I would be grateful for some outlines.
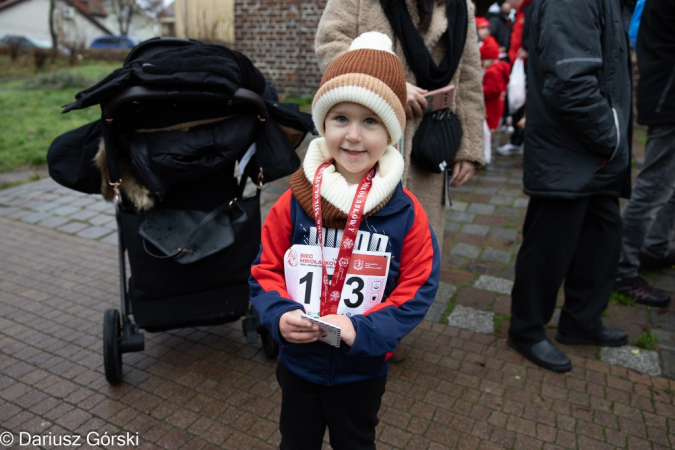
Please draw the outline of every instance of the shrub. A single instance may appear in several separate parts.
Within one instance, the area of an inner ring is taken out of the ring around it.
[[[12,61],[16,61],[21,51],[19,44],[16,42],[12,41],[8,46],[9,47],[9,51],[10,57]]]
[[[49,89],[59,89],[72,88],[83,89],[93,84],[93,82],[85,77],[67,70],[60,70],[60,71],[42,74],[26,81],[21,88],[24,90]]]
[[[44,69],[45,63],[50,52],[47,50],[39,48],[35,48],[33,52],[36,70],[41,71]]]
[[[101,49],[83,48],[81,52],[83,59],[100,61],[119,62],[124,62],[130,50],[126,49]]]

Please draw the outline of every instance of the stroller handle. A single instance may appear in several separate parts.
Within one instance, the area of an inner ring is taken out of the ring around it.
[[[145,86],[133,86],[123,90],[111,100],[102,105],[103,119],[112,119],[119,108],[125,104],[132,102],[138,102],[150,100],[165,100],[173,98],[182,100],[195,101],[205,100],[214,101],[221,101],[228,104],[234,101],[239,101],[250,104],[257,110],[258,118],[263,122],[267,116],[267,108],[265,102],[259,95],[252,91],[241,87],[237,88],[233,95],[222,92],[187,90],[181,90],[156,88],[152,88]]]

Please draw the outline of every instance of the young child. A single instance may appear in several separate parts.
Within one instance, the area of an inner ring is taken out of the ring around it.
[[[497,42],[492,37],[488,37],[480,48],[480,54],[482,67],[484,71],[483,76],[483,87],[486,109],[486,115],[489,128],[492,132],[498,128],[503,112],[510,72],[510,65],[503,61],[499,60],[499,48]]]
[[[475,18],[477,30],[477,34],[479,43],[479,46],[484,42],[487,37],[491,36],[490,23],[485,17],[477,16]]]
[[[499,126],[504,112],[505,102],[511,67],[507,62],[499,60],[499,47],[494,37],[488,36],[484,41],[479,50],[483,72],[483,89],[485,102],[486,118],[486,140],[485,138],[486,153],[490,151],[491,158],[491,135]],[[486,160],[491,159],[486,155]]]
[[[263,226],[260,252],[252,267],[250,280],[251,300],[262,322],[281,347],[276,375],[283,393],[280,421],[281,449],[320,449],[327,425],[333,449],[374,449],[375,429],[389,365],[388,359],[401,341],[424,318],[438,287],[440,258],[436,238],[429,225],[426,214],[414,196],[402,187],[403,159],[392,143],[398,142],[405,126],[406,85],[401,63],[391,49],[391,40],[384,34],[369,31],[353,41],[349,51],[336,58],[326,69],[312,105],[313,122],[322,137],[311,141],[302,166],[291,178],[290,187],[271,209]],[[338,348],[317,340],[320,336],[319,327],[299,314],[304,313],[341,327],[341,342]]]

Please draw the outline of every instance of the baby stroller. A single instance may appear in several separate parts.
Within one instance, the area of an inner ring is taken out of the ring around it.
[[[123,66],[98,84],[76,95],[76,101],[64,107],[64,112],[100,103],[102,118],[57,138],[48,151],[49,174],[60,184],[87,193],[103,193],[104,197],[115,202],[118,228],[121,307],[105,311],[103,327],[103,350],[106,381],[114,384],[122,380],[122,354],[144,350],[144,335],[139,331],[155,332],[186,327],[227,323],[243,318],[243,331],[250,343],[256,343],[260,332],[266,356],[274,357],[278,350],[273,339],[259,323],[255,312],[249,305],[248,279],[251,265],[259,250],[261,225],[260,189],[264,183],[292,173],[301,164],[294,150],[313,127],[309,115],[298,111],[297,106],[280,104],[271,86],[244,55],[221,46],[207,45],[193,40],[157,38],[141,43],[130,52]],[[254,194],[244,195],[248,179],[255,184]],[[125,254],[128,258],[131,274],[127,279]]]

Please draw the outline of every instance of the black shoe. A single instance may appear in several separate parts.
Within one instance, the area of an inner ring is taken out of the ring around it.
[[[614,291],[618,293],[626,296],[634,300],[638,304],[655,307],[666,307],[670,304],[671,296],[667,293],[651,286],[641,277],[638,276],[633,278],[623,278],[615,282]]]
[[[616,347],[628,344],[628,336],[624,331],[617,329],[600,326],[599,328],[588,331],[566,331],[559,328],[555,337],[558,342],[568,345],[592,345],[610,347]]]
[[[675,249],[671,249],[665,258],[654,258],[647,255],[640,254],[638,257],[640,262],[640,266],[639,269],[643,271],[651,271],[656,270],[667,267],[673,267],[675,264]]]
[[[507,344],[533,363],[547,369],[557,372],[566,372],[571,370],[572,366],[570,359],[547,339],[531,344],[517,342],[508,337]]]

